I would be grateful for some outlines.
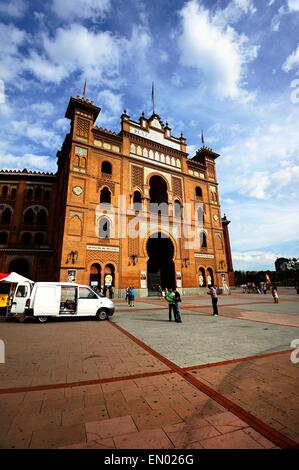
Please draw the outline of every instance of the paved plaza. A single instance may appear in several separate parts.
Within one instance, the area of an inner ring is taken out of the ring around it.
[[[164,300],[155,297],[137,300],[135,307],[129,307],[122,301],[116,300],[116,314],[108,321],[102,322],[88,319],[56,320],[43,325],[32,321],[21,323],[0,321],[0,339],[6,343],[6,364],[0,364],[0,448],[151,448],[155,449],[230,448],[299,448],[299,365],[291,361],[291,342],[299,337],[299,297],[294,289],[280,290],[279,304],[275,306],[271,295],[244,294],[236,290],[232,295],[219,297],[219,317],[212,317],[211,298],[207,296],[182,298],[182,324],[168,321],[168,307]]]

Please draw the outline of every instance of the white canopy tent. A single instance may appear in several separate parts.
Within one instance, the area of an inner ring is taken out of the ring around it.
[[[32,284],[34,284],[34,281],[31,280],[23,276],[22,276],[15,272],[11,272],[13,273],[3,274],[1,272],[0,277],[0,282],[13,283],[28,282]]]

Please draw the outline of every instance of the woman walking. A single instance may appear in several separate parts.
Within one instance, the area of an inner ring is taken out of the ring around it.
[[[279,300],[278,294],[277,287],[273,286],[275,287],[272,287],[272,294],[274,301],[275,304],[278,304],[278,298]]]

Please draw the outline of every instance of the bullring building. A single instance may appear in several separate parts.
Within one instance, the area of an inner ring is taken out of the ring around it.
[[[221,215],[216,169],[216,161],[219,155],[204,145],[191,157],[186,153],[186,138],[173,136],[170,128],[155,112],[148,118],[143,113],[136,122],[125,112],[121,115],[121,131],[116,133],[94,125],[101,109],[88,99],[70,97],[65,116],[70,120],[70,132],[66,135],[61,150],[57,152],[57,172],[53,174],[25,170],[0,171],[0,272],[15,271],[34,280],[48,280],[73,281],[98,287],[113,285],[116,295],[122,295],[127,285],[134,285],[139,296],[153,295],[158,287],[178,287],[185,295],[206,292],[206,285],[213,283],[218,286],[234,284],[233,269],[228,229],[229,221]]]

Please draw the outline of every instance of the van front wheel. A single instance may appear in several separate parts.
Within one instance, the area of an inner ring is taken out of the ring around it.
[[[39,322],[42,323],[46,323],[48,321],[48,317],[46,316],[39,316],[38,319]]]
[[[108,314],[106,310],[105,309],[101,309],[97,312],[96,317],[99,320],[106,320],[108,318]]]

